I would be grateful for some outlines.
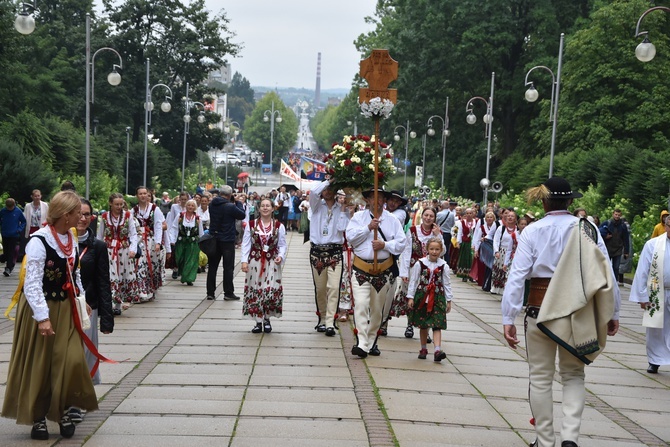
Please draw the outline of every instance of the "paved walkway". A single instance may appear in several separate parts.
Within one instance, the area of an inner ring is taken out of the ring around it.
[[[348,322],[334,338],[313,331],[316,321],[307,245],[302,245],[302,234],[288,233],[289,248],[284,276],[285,295],[284,318],[274,321],[272,334],[250,334],[252,322],[241,317],[241,302],[205,301],[205,274],[191,288],[170,279],[155,302],[133,306],[117,319],[114,334],[101,336],[101,353],[125,363],[101,365],[103,384],[96,387],[100,400],[100,411],[88,414],[71,440],[59,440],[57,424],[49,423],[50,441],[30,441],[28,428],[0,418],[0,446],[94,446],[98,447],[149,446],[309,446],[330,444],[340,446],[523,446],[533,439],[527,396],[527,369],[522,348],[518,353],[507,347],[501,335],[499,298],[483,292],[471,284],[454,281],[454,306],[442,345],[449,357],[441,363],[417,359],[419,341],[403,338],[405,318],[392,320],[388,336],[380,341],[382,355],[361,360],[349,354],[354,338]],[[639,308],[624,301],[620,333],[608,343],[606,351],[587,371],[588,394],[580,445],[590,447],[667,446],[670,438],[670,367],[655,376],[646,373],[646,357]],[[0,400],[3,396],[12,339],[12,323],[0,321]],[[5,309],[18,279],[0,277],[0,308]],[[242,294],[244,278],[239,271],[235,278],[236,292]]]

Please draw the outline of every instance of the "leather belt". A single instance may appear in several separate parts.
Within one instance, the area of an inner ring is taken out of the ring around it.
[[[542,303],[550,282],[551,278],[543,278],[535,277],[530,279],[530,284],[529,291],[527,307],[540,307]]]
[[[373,275],[377,275],[387,270],[393,266],[393,258],[389,257],[384,260],[377,260],[377,268],[375,272],[374,267],[373,261],[367,261],[357,256],[354,256],[353,265],[356,268],[368,274]]]

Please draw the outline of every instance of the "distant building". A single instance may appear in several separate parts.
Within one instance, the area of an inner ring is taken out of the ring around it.
[[[230,65],[224,65],[212,71],[208,75],[208,83],[213,82],[219,82],[223,84],[230,85],[232,78],[232,71]]]
[[[329,97],[328,100],[328,106],[339,106],[342,101],[342,99],[337,97]]]

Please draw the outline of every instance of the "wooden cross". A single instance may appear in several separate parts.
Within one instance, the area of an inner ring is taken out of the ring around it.
[[[395,104],[397,100],[397,89],[388,89],[388,85],[398,77],[398,62],[391,57],[388,50],[380,49],[375,49],[368,58],[360,61],[360,76],[367,80],[369,88],[359,88],[359,103],[368,102],[370,99],[378,97],[389,100]]]
[[[388,50],[381,49],[377,49],[372,51],[370,56],[360,62],[360,76],[367,80],[369,88],[359,88],[359,103],[368,103],[371,99],[379,97],[383,100],[386,99],[395,104],[397,100],[397,89],[388,89],[388,85],[398,77],[398,62],[391,57]],[[373,214],[376,219],[380,216],[377,208],[378,198],[378,187],[379,134],[380,130],[379,117],[374,117],[375,125],[374,164],[374,201]],[[376,250],[374,254],[372,273],[379,274]],[[375,241],[377,238],[377,230],[373,232]]]

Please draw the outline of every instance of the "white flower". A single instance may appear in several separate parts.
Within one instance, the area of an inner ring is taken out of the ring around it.
[[[390,100],[386,99],[381,100],[380,96],[372,99],[367,103],[364,102],[360,104],[361,109],[361,114],[367,117],[380,117],[387,118],[391,115],[394,105]]]
[[[351,156],[351,161],[355,163],[360,163],[361,161],[361,159],[357,156],[353,156],[352,158]]]
[[[345,165],[345,160],[341,160],[339,163],[341,167],[344,167]]]
[[[372,164],[369,164],[368,166],[370,170],[374,170],[374,164],[370,163]]]

